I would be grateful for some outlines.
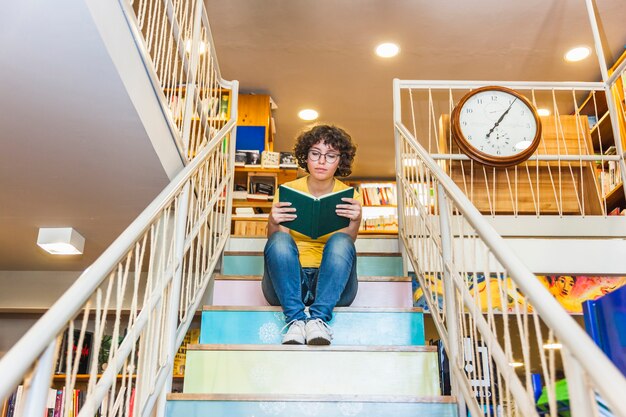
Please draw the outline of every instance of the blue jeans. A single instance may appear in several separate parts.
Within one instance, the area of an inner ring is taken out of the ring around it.
[[[332,317],[332,311],[335,306],[349,306],[356,296],[358,285],[356,269],[356,250],[352,238],[344,233],[335,233],[328,240],[324,247],[320,268],[302,268],[299,259],[299,253],[295,242],[289,233],[275,232],[267,241],[264,251],[264,274],[262,282],[263,293],[269,304],[282,306],[288,324],[293,320],[307,320],[304,310],[306,304],[310,306],[309,311],[310,319],[318,318],[328,323]]]

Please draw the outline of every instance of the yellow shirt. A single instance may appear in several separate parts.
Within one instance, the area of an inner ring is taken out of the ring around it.
[[[307,236],[289,229],[289,232],[298,247],[301,266],[305,268],[318,268],[321,262],[324,246],[327,241],[335,232],[330,233],[320,237],[317,239],[313,239]],[[284,184],[294,189],[305,193],[311,195],[308,188],[307,181],[308,175],[306,176]],[[332,192],[340,191],[349,188],[349,186],[336,179],[335,180]],[[362,203],[362,197],[355,189],[353,198],[356,199]],[[274,197],[274,201],[279,201],[279,193],[277,189]]]

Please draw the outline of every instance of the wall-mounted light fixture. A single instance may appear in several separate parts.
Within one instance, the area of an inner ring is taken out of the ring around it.
[[[40,228],[38,236],[37,244],[42,248],[51,254],[58,255],[78,255],[83,253],[85,238],[72,228],[68,227],[62,228]]]

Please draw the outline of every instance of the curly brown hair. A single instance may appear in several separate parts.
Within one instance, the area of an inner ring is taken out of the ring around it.
[[[328,146],[332,147],[340,153],[340,160],[334,176],[344,177],[349,176],[352,171],[352,165],[356,152],[356,147],[353,143],[350,135],[342,129],[338,127],[329,125],[318,125],[299,135],[294,146],[294,153],[300,167],[304,169],[308,172],[307,161],[309,151],[312,146],[320,142],[324,143]]]

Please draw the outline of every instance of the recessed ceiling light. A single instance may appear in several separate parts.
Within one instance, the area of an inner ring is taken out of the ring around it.
[[[539,116],[549,116],[551,112],[550,111],[549,109],[544,108],[540,108],[536,110]]]
[[[562,344],[560,343],[550,342],[552,343],[547,343],[543,344],[543,348],[547,350],[558,350],[562,348]]]
[[[298,114],[299,118],[303,120],[309,121],[314,120],[318,118],[318,112],[312,109],[302,109]]]
[[[69,227],[63,228],[40,228],[38,236],[37,243],[41,248],[54,255],[75,255],[82,254],[83,252],[85,240],[77,231]]]
[[[375,50],[377,55],[384,58],[388,58],[396,56],[399,52],[399,46],[393,43],[383,43],[379,45],[378,45]]]
[[[516,368],[524,366],[525,365],[521,362],[513,361],[514,362],[510,362],[509,365],[514,368]]]
[[[565,55],[565,60],[570,62],[574,62],[582,60],[586,58],[590,55],[591,51],[590,48],[583,46],[579,46],[581,47],[576,47],[569,50]]]

